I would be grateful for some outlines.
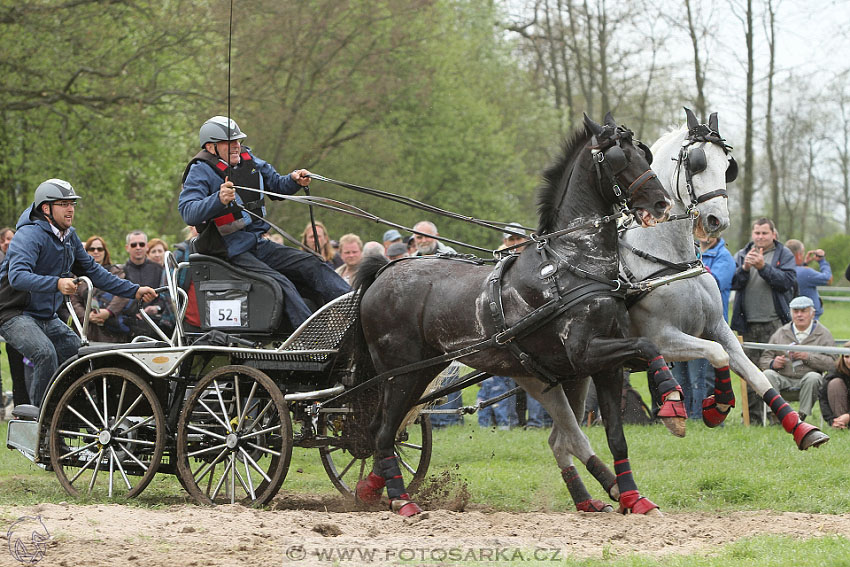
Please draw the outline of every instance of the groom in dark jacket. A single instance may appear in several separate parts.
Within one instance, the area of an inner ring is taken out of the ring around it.
[[[98,264],[85,250],[72,225],[78,196],[68,182],[58,179],[50,179],[37,186],[33,203],[20,217],[17,224],[17,232],[0,267],[0,336],[34,363],[33,381],[28,387],[31,404],[40,405],[50,380],[59,365],[76,353],[80,346],[80,338],[55,315],[65,295],[73,295],[77,290],[74,274],[89,276],[95,288],[124,297],[150,300],[157,296],[151,287],[142,287],[115,276]]]

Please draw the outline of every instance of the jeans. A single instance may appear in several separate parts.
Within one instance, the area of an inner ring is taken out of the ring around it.
[[[430,420],[433,427],[442,427],[452,425],[458,425],[463,423],[463,417],[455,413],[449,413],[445,414],[430,414]],[[457,382],[460,378],[460,364],[452,361],[451,365],[441,372],[441,386],[448,386]],[[438,410],[455,409],[462,407],[462,390],[448,395],[448,401],[444,404],[433,408]]]
[[[682,388],[684,396],[684,403],[689,419],[702,419],[702,403],[707,394],[708,377],[710,374],[711,388],[710,392],[714,393],[714,374],[707,359],[694,359],[696,360],[676,362],[671,371],[676,380]]]
[[[284,310],[293,329],[297,328],[311,315],[311,311],[304,301],[296,286],[315,292],[324,304],[350,291],[350,287],[330,266],[311,254],[264,239],[261,239],[253,250],[230,257],[229,261],[235,266],[269,276],[276,280],[282,289],[284,297]]]
[[[0,333],[7,342],[34,364],[33,379],[29,387],[30,403],[40,406],[50,381],[60,364],[77,353],[80,346],[80,338],[55,315],[52,319],[42,320],[24,314],[12,318],[0,326]]]
[[[534,427],[536,428],[551,427],[553,423],[553,420],[543,406],[535,399],[530,394],[527,398],[528,419],[526,423],[526,427]]]
[[[478,410],[478,425],[484,427],[494,425],[504,428],[516,427],[519,423],[515,403],[516,397],[512,396],[487,407]],[[481,382],[477,399],[482,402],[505,393],[515,388],[516,384],[508,377],[494,376]]]

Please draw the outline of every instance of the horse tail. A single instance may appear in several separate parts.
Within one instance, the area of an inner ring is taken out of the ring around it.
[[[361,291],[358,297],[362,298],[366,291],[374,282],[378,274],[390,261],[382,255],[369,255],[362,258],[355,275],[352,287]]]

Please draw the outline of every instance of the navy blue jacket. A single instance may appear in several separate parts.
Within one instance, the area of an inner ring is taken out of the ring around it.
[[[0,323],[22,313],[44,320],[54,317],[64,298],[57,288],[59,278],[86,275],[92,280],[94,287],[116,295],[133,298],[140,286],[115,276],[98,264],[86,251],[74,228],[69,228],[63,242],[55,235],[48,221],[32,216],[32,204],[18,219],[15,236],[9,246],[6,258],[0,266],[0,287],[6,288],[2,295],[4,300],[17,291],[13,301],[0,302]]]
[[[227,206],[221,203],[218,195],[220,186],[223,182],[222,178],[208,163],[198,162],[192,165],[184,182],[178,203],[178,209],[186,224],[196,226],[224,214]],[[242,215],[246,225],[244,228],[223,236],[229,257],[254,249],[263,234],[271,229],[270,225],[249,215],[243,211]],[[294,195],[301,187],[288,174],[280,175],[273,166],[251,154],[254,166],[258,168],[261,175],[261,190],[284,195]],[[242,204],[242,198],[237,194],[236,203]]]
[[[771,265],[766,263],[758,273],[770,286],[777,315],[783,324],[791,322],[789,303],[796,291],[797,284],[795,267],[796,263],[793,253],[778,241],[774,240],[775,251]],[[745,256],[754,245],[752,241],[735,255],[736,270],[732,282],[732,290],[736,290],[736,294],[730,327],[742,334],[748,332],[748,326],[744,311],[743,304],[745,289],[749,280],[750,272],[742,269]]]

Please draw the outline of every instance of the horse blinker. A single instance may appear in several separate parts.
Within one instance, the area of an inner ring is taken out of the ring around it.
[[[726,172],[726,176],[725,178],[727,183],[731,183],[737,178],[738,174],[738,166],[737,161],[731,155],[730,157]]]
[[[615,145],[604,152],[604,159],[609,163],[611,170],[614,175],[617,175],[627,168],[629,161],[625,153],[619,145]]]
[[[696,148],[692,148],[688,153],[688,168],[692,176],[704,171],[707,167],[707,160],[704,149],[698,147]]]

